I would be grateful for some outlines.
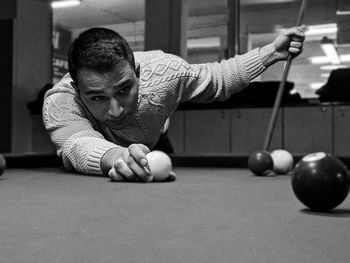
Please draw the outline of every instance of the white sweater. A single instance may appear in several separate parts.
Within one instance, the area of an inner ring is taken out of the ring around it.
[[[102,175],[100,164],[101,159],[105,152],[112,148],[121,146],[126,147],[133,143],[141,143],[146,145],[151,149],[157,142],[166,119],[175,111],[180,102],[189,101],[201,103],[209,103],[215,100],[224,100],[229,98],[232,94],[245,88],[251,81],[265,70],[258,53],[258,48],[243,55],[239,55],[233,58],[216,63],[200,64],[190,64],[179,57],[159,51],[135,52],[135,62],[140,65],[139,93],[137,110],[133,115],[133,124],[118,130],[112,130],[97,121],[89,112],[70,83],[72,80],[68,73],[50,90],[46,93],[44,102],[43,113],[44,124],[50,135],[52,141],[57,148],[57,153],[61,158],[66,169],[85,174]]]

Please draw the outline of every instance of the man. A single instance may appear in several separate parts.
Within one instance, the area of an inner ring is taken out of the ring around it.
[[[93,28],[83,32],[79,36],[72,44],[69,51],[69,73],[46,94],[43,110],[43,117],[45,125],[66,169],[93,175],[108,175],[113,181],[152,181],[153,177],[147,166],[146,154],[156,145],[162,133],[163,127],[167,119],[176,109],[180,102],[189,101],[204,103],[228,99],[232,94],[241,90],[271,65],[286,58],[290,52],[294,57],[301,53],[304,36],[304,26],[287,30],[266,46],[218,63],[198,64],[189,64],[179,57],[159,51],[137,52],[133,53],[125,40],[116,32],[103,28]],[[174,179],[176,174],[170,173],[169,180]]]

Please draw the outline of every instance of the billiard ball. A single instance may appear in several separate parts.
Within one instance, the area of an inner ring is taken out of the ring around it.
[[[172,170],[172,163],[170,157],[165,153],[161,151],[155,150],[156,151],[152,151],[146,155],[147,158],[150,171],[154,179],[152,180],[157,181],[163,181],[167,179],[169,175]]]
[[[276,149],[278,150],[274,150],[271,152],[271,156],[273,160],[273,171],[278,174],[286,174],[293,170],[294,162],[293,156],[287,151],[282,149]]]
[[[263,176],[268,174],[273,168],[273,160],[269,152],[264,150],[260,150],[262,151],[256,151],[251,154],[248,159],[248,167],[255,175],[259,176]]]
[[[2,175],[6,167],[6,161],[4,157],[0,154],[0,176]]]
[[[304,156],[296,165],[292,173],[291,182],[293,191],[299,201],[312,210],[317,211],[327,211],[333,209],[343,202],[349,193],[350,185],[350,180],[347,168],[336,156],[321,152],[317,152]]]

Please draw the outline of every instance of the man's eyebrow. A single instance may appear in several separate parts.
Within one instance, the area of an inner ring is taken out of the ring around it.
[[[125,80],[124,80],[119,83],[115,85],[114,86],[114,87],[119,88],[120,88],[126,85],[134,83],[133,82],[133,80],[127,79]]]
[[[91,95],[102,94],[103,92],[102,91],[94,90],[89,90],[83,93],[86,95]]]

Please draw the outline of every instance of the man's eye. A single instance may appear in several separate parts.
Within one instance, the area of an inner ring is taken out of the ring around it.
[[[124,86],[120,88],[117,93],[118,96],[125,96],[129,93],[130,89],[130,86]]]
[[[103,96],[94,96],[90,98],[92,99],[90,100],[97,101],[102,101],[107,97]]]

